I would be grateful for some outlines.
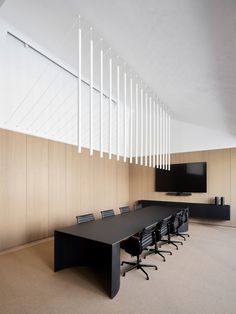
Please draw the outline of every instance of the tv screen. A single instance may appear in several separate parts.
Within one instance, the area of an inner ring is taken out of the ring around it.
[[[206,162],[198,162],[194,163],[171,164],[171,170],[169,171],[162,169],[156,168],[156,179],[155,190],[159,192],[176,192],[180,193],[187,192],[207,192],[207,166]]]

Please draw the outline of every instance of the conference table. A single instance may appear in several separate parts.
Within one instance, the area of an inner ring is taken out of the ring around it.
[[[105,288],[111,299],[118,293],[120,286],[120,243],[131,236],[136,234],[144,228],[162,220],[162,219],[174,214],[187,207],[174,207],[155,205],[147,207],[121,215],[122,214],[81,224],[78,224],[55,230],[54,239],[54,268],[55,272],[65,268],[79,266],[86,266],[98,268],[103,270],[103,277],[105,284]]]

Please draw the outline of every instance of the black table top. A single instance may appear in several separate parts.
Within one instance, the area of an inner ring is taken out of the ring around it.
[[[185,206],[179,207],[172,207],[157,205],[153,205],[134,211],[122,215],[118,215],[81,224],[78,224],[63,228],[54,230],[55,231],[88,239],[93,240],[107,244],[112,245],[122,241],[131,236],[139,232],[144,228],[162,220],[164,218],[174,214],[181,210],[185,208]]]

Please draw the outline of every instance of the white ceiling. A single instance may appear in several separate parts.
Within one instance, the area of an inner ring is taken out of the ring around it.
[[[171,109],[175,118],[184,121],[228,132],[236,135],[236,107],[235,103],[236,89],[236,0],[178,0],[150,0],[146,1],[138,0],[96,0],[43,0],[39,1],[33,0],[7,0],[0,10],[0,15],[32,39],[74,67],[75,63],[75,42],[73,35],[64,47],[60,47],[61,35],[67,31],[78,12],[92,24],[95,28],[111,45],[157,93],[161,98]]]

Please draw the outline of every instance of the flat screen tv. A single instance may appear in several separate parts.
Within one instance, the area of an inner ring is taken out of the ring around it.
[[[156,177],[155,190],[159,192],[172,192],[181,193],[190,192],[190,193],[194,192],[199,193],[203,192],[207,192],[207,162],[197,162],[195,163],[190,163],[172,164],[170,171],[162,169],[156,168]]]

